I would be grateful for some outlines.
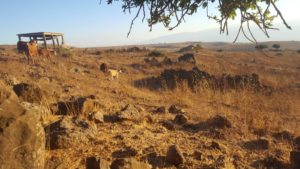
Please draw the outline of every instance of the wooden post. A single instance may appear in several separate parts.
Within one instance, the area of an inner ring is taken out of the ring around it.
[[[58,49],[60,49],[60,46],[58,37],[56,35],[57,46],[58,44]]]
[[[44,46],[47,50],[48,49],[47,45],[46,38],[45,34],[43,34]]]
[[[21,36],[19,34],[18,37],[19,41],[21,41]]]
[[[51,36],[53,44],[53,48],[56,49],[56,47],[54,37],[52,34]]]
[[[64,44],[64,37],[65,36],[61,35],[62,40],[62,44]]]

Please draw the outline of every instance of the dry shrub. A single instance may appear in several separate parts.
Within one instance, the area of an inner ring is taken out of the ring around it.
[[[10,96],[10,92],[8,91],[6,86],[0,81],[0,104]]]
[[[148,55],[148,56],[153,57],[159,57],[164,55],[161,51],[155,50],[151,51]]]
[[[190,89],[187,81],[175,81],[176,85],[176,87],[172,90],[171,90],[163,83],[164,92],[165,100],[172,100],[173,104],[184,106],[191,105],[193,104],[192,99],[193,99],[192,94],[192,93],[191,89]]]
[[[66,48],[62,48],[61,50],[60,48],[58,55],[59,53],[59,56],[66,58],[71,58],[75,55],[74,54],[71,50]]]

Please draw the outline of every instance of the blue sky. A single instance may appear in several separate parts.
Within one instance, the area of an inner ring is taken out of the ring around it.
[[[120,2],[115,2],[115,4],[107,6],[103,0],[101,6],[98,0],[12,0],[0,0],[0,20],[1,24],[0,29],[0,44],[15,44],[17,40],[16,34],[20,33],[44,31],[57,32],[61,32],[65,33],[65,37],[68,44],[79,46],[103,46],[142,43],[158,37],[185,32],[195,32],[209,29],[218,28],[218,25],[213,21],[205,18],[205,14],[200,12],[195,15],[186,18],[186,22],[173,31],[169,31],[161,25],[156,25],[150,33],[146,22],[141,23],[141,18],[137,19],[132,30],[131,34],[127,39],[127,33],[132,19],[135,13],[125,15],[122,11]],[[287,20],[293,22],[300,21],[300,14],[299,10],[300,0],[280,0],[279,6]],[[279,40],[281,39],[271,39],[269,40]],[[300,40],[300,35],[299,38],[294,40]],[[232,25],[237,24],[233,22]]]

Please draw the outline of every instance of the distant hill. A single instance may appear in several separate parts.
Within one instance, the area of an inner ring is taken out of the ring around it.
[[[233,48],[244,49],[249,49],[249,45],[246,40],[241,34],[237,42],[243,42],[236,44],[232,44],[235,38],[237,31],[237,27],[233,26],[229,31],[230,31],[228,36],[223,34],[219,34],[219,29],[213,29],[196,32],[192,32],[180,33],[171,35],[163,36],[150,40],[144,43],[152,44],[159,43],[169,43],[188,42],[215,42],[210,44],[208,43],[204,44],[209,48],[213,47],[214,48],[219,46],[221,48],[228,48],[235,49]],[[298,41],[300,41],[300,20],[295,20],[288,23],[292,26],[292,30],[287,30],[284,26],[280,24],[277,27],[281,30],[279,31],[273,30],[269,32],[271,38],[267,38],[258,28],[255,27],[251,30],[257,39],[258,42],[275,41],[286,41],[282,45],[283,48],[292,49],[299,49],[300,47]],[[272,46],[271,42],[267,42],[267,45]],[[222,42],[228,42],[233,45],[231,45]],[[242,43],[246,41],[246,44]],[[214,43],[219,42],[221,43]]]
[[[221,50],[244,50],[242,51],[251,50],[255,50],[255,48],[256,44],[250,43],[236,43],[216,42],[213,42],[209,43],[202,43],[202,47],[210,49],[215,50],[223,49]],[[274,44],[278,44],[280,45],[280,49],[285,50],[299,50],[300,48],[300,41],[270,41],[266,42],[260,42],[259,44],[267,45],[268,47],[268,49],[272,49],[272,45]]]
[[[214,50],[218,50],[237,51],[249,51],[256,50],[255,48],[256,44],[250,43],[242,43],[222,42],[181,42],[179,43],[161,43],[149,45],[148,46],[167,49],[172,51],[187,47],[191,45],[197,46],[195,45],[199,44],[202,47],[207,49]],[[299,50],[300,48],[300,41],[269,41],[267,42],[260,42],[259,44],[267,45],[269,50],[270,49],[274,49],[272,47],[273,44],[279,44],[281,50]]]

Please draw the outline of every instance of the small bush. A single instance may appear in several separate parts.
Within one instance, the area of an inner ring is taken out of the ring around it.
[[[103,53],[101,51],[97,51],[96,50],[95,55],[101,55]]]
[[[300,55],[300,49],[296,51],[298,52],[296,53],[299,53]]]
[[[279,49],[280,47],[280,45],[278,44],[273,44],[272,47],[276,49]]]
[[[140,52],[143,50],[140,48],[135,46],[130,48],[129,48],[125,51],[130,52]]]
[[[255,48],[259,50],[262,50],[268,48],[268,46],[263,44],[259,44],[261,45],[256,45]]]
[[[73,52],[69,49],[65,48],[61,48],[63,49],[60,49],[59,54],[59,56],[67,58],[73,57],[74,56]]]
[[[157,50],[155,50],[151,51],[148,55],[148,56],[153,57],[158,57],[163,56],[163,53],[162,52]]]
[[[111,53],[115,52],[115,50],[110,48],[110,49],[105,50],[105,53]]]

